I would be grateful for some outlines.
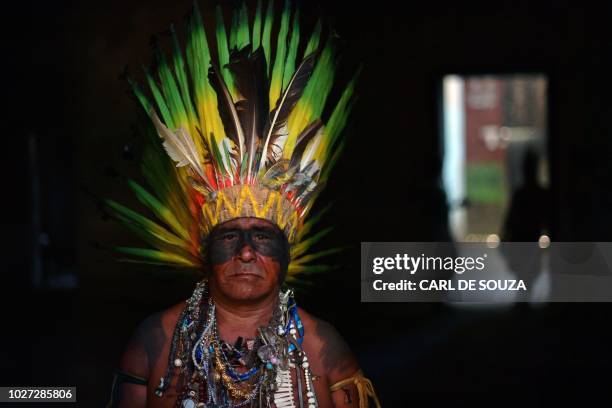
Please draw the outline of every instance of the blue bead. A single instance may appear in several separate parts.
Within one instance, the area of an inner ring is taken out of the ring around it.
[[[266,362],[266,368],[270,370],[274,367],[273,366],[269,361],[267,364]]]

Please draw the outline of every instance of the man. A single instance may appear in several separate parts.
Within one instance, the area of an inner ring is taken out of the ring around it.
[[[269,248],[286,248],[286,240],[279,229],[268,221],[255,218],[238,218],[218,226],[212,235],[210,258],[220,263],[213,262],[209,279],[210,295],[214,300],[220,339],[235,345],[237,338],[248,339],[257,337],[257,329],[268,324],[276,305],[283,277],[286,271],[281,269],[289,252],[277,253]],[[120,371],[149,380],[147,385],[124,383],[120,385],[113,403],[118,407],[175,407],[177,395],[175,391],[176,381],[172,382],[166,393],[161,398],[155,397],[156,380],[164,376],[173,331],[185,303],[181,303],[159,314],[150,317],[140,326],[121,360]],[[359,370],[357,362],[345,343],[333,327],[298,308],[298,313],[304,325],[303,349],[308,358],[314,379],[313,384],[319,407],[359,407],[359,397],[356,386],[352,382],[332,391],[330,386],[353,376]],[[256,243],[251,244],[240,237],[247,236]],[[294,389],[297,398],[298,390]],[[303,399],[307,401],[305,393]]]
[[[290,2],[286,0],[274,41],[271,37],[275,12],[270,2],[264,14],[260,1],[251,25],[245,5],[234,14],[228,42],[221,8],[217,9],[215,34],[217,54],[212,56],[200,13],[196,8],[190,17],[184,54],[172,29],[174,50],[171,66],[164,56],[158,57],[157,76],[146,73],[154,104],[134,82],[133,89],[155,129],[152,146],[143,155],[143,170],[153,194],[132,180],[129,184],[140,201],[158,218],[154,221],[108,199],[108,206],[114,215],[149,243],[152,248],[117,248],[132,260],[191,269],[207,274],[188,300],[146,320],[137,331],[123,357],[113,385],[112,407],[333,407],[367,407],[369,395],[377,402],[371,383],[364,378],[353,355],[335,330],[296,306],[292,291],[282,284],[307,279],[306,272],[322,268],[309,262],[326,253],[308,254],[307,250],[319,239],[317,234],[309,235],[317,216],[305,220],[342,147],[339,136],[350,110],[354,80],[348,84],[325,124],[321,116],[334,78],[335,60],[332,40],[320,44],[321,24],[317,25],[301,53],[298,13],[291,13]]]

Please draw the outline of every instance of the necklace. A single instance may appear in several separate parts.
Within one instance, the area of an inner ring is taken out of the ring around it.
[[[308,360],[301,346],[304,336],[304,328],[298,314],[292,290],[281,290],[276,307],[268,324],[259,328],[257,337],[248,344],[244,352],[237,347],[229,346],[219,338],[214,301],[209,295],[206,281],[201,281],[197,286],[187,303],[176,324],[168,358],[168,367],[155,392],[160,398],[169,386],[174,375],[178,375],[176,408],[219,407],[239,407],[314,408],[318,407]],[[298,405],[295,404],[294,387],[297,392]],[[229,355],[224,352],[224,343]],[[239,340],[240,345],[247,344]]]
[[[232,346],[221,340],[220,352],[221,356],[227,367],[228,374],[235,380],[243,381],[247,380],[260,371],[261,365],[257,364],[259,361],[255,352],[256,344],[256,339],[252,339],[245,342],[242,341],[242,337],[239,337],[236,344]],[[242,367],[248,370],[244,373],[239,373],[234,370],[234,367]],[[231,354],[228,358],[226,354],[226,348]]]

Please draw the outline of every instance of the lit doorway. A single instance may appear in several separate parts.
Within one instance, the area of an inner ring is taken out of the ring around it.
[[[547,109],[546,97],[548,81],[544,75],[518,75],[490,75],[468,76],[448,75],[443,78],[443,143],[444,149],[443,172],[443,182],[449,205],[449,226],[452,238],[458,242],[496,240],[502,235],[512,196],[525,182],[524,165],[529,155],[536,158],[536,181],[543,189],[548,187],[548,162],[546,145],[547,133],[546,123]]]
[[[542,75],[475,75],[467,76],[449,75],[443,78],[443,183],[448,202],[448,216],[450,233],[455,242],[486,242],[494,247],[502,241],[536,242],[547,239],[548,223],[546,216],[549,212],[546,197],[549,185],[547,147],[547,78]],[[487,259],[487,270],[470,277],[474,279],[518,279],[521,269],[498,250]],[[449,300],[476,303],[458,303],[462,307],[493,303],[502,306],[519,300],[516,292],[497,291],[488,293],[470,292],[455,293]],[[545,301],[551,288],[546,258],[537,256],[536,274],[526,299],[530,301]],[[457,249],[460,256],[470,256],[471,247],[463,246]]]

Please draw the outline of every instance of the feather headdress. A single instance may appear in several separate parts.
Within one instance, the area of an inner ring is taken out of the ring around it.
[[[201,266],[201,242],[214,226],[234,218],[249,216],[270,220],[283,230],[292,246],[288,280],[296,280],[298,274],[323,268],[309,263],[330,251],[306,255],[307,250],[329,230],[309,234],[321,214],[306,218],[344,144],[340,136],[350,110],[355,79],[347,84],[325,123],[322,114],[334,82],[335,58],[332,40],[321,43],[321,22],[317,23],[307,42],[300,47],[301,38],[299,14],[286,0],[279,21],[275,22],[275,13],[271,0],[265,9],[259,0],[251,24],[245,4],[234,12],[228,38],[221,8],[217,6],[215,30],[206,33],[197,3],[188,21],[186,49],[182,49],[175,31],[171,28],[173,47],[171,62],[160,52],[156,73],[144,70],[149,92],[145,92],[136,82],[129,82],[155,129],[154,142],[143,154],[143,172],[152,192],[130,179],[129,184],[139,200],[156,215],[155,221],[110,200],[106,203],[116,216],[150,244],[152,248],[117,248],[132,260],[177,266],[197,268]]]

